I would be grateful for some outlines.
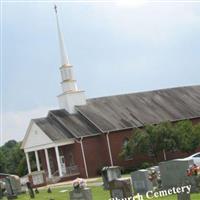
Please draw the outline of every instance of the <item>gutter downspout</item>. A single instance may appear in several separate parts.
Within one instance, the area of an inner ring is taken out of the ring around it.
[[[83,138],[82,136],[80,140],[81,141],[77,140],[76,141],[81,144],[82,158],[83,156],[84,166],[87,179],[88,177],[88,172],[87,165],[85,157],[84,146],[83,148],[83,144],[82,140],[83,142]]]
[[[113,162],[111,149],[110,145],[109,134],[111,132],[107,132],[106,135],[107,143],[109,152],[110,162],[111,166],[113,166]]]

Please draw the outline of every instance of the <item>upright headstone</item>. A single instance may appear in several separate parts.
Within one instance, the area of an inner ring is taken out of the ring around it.
[[[37,194],[39,194],[39,191],[36,187],[35,192]]]
[[[48,193],[52,193],[52,191],[50,187],[48,187],[47,192]]]
[[[190,196],[190,192],[189,194],[187,193],[181,193],[177,194],[177,200],[191,200]]]
[[[34,172],[33,172],[30,174],[28,176],[29,181],[32,183],[33,187],[38,187],[42,186],[47,185],[47,183],[46,176],[44,171],[36,171]]]
[[[132,191],[131,180],[128,178],[124,179],[121,179],[113,180],[109,182],[109,187],[111,198],[116,199],[123,199],[128,198],[133,196]]]
[[[33,185],[29,182],[26,183],[27,186],[30,198],[35,198],[35,196],[32,186]]]
[[[138,170],[131,173],[131,177],[134,190],[135,193],[138,193],[143,194],[147,192],[148,191],[153,190],[153,182],[149,180],[149,170],[145,169],[141,169],[143,170]]]
[[[91,189],[89,188],[84,188],[82,189],[75,189],[69,192],[70,198],[70,200],[92,200],[92,196]]]
[[[14,192],[11,182],[10,178],[8,177],[7,177],[4,179],[6,184],[5,186],[6,188],[7,198],[8,200],[12,199],[16,199],[17,198],[17,194],[15,193]]]
[[[102,177],[103,181],[104,189],[108,190],[109,188],[109,182],[113,181],[114,180],[118,180],[116,179],[121,178],[121,171],[119,166],[113,166],[109,167],[104,167],[102,170]]]
[[[172,160],[159,163],[161,179],[162,181],[162,185],[163,189],[167,189],[183,185],[191,185],[191,191],[194,192],[196,191],[196,184],[195,177],[187,175],[187,169],[194,164],[193,160],[189,159],[174,159],[176,160]]]

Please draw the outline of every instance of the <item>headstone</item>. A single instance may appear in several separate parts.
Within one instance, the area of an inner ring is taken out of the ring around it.
[[[116,199],[114,198],[118,199],[121,199],[131,197],[133,196],[132,192],[132,188],[130,179],[128,178],[124,179],[120,178],[122,179],[113,180],[109,182],[109,187],[111,198]]]
[[[48,187],[47,193],[52,193],[52,191],[50,187]]]
[[[86,188],[82,189],[78,188],[80,189],[75,189],[69,192],[70,196],[70,200],[92,200],[92,195],[91,190],[90,188]]]
[[[161,179],[162,181],[162,187],[163,189],[167,189],[183,185],[190,185],[192,186],[191,189],[192,192],[196,192],[197,189],[196,184],[195,177],[187,175],[187,169],[194,164],[193,160],[189,159],[174,159],[176,160],[172,160],[159,163]]]
[[[35,198],[35,196],[32,186],[33,185],[29,182],[26,183],[27,186],[30,198]]]
[[[19,177],[14,175],[9,175],[5,178],[4,179],[5,183],[6,183],[5,187],[6,187],[7,194],[10,194],[10,196],[16,196],[21,193],[21,186]]]
[[[36,187],[35,192],[37,194],[39,194],[39,191]]]
[[[17,198],[17,194],[15,193],[14,192],[13,187],[11,183],[10,177],[7,177],[4,179],[6,184],[5,187],[6,185],[7,198],[8,200],[12,199],[16,199]]]
[[[191,200],[190,196],[190,192],[189,194],[187,193],[181,193],[177,194],[177,200]]]
[[[109,182],[110,182],[119,178],[121,178],[121,171],[119,166],[113,166],[109,167],[104,167],[102,170],[102,177],[103,181],[104,189],[108,190],[109,188]]]
[[[138,170],[134,172],[131,173],[131,177],[134,190],[135,193],[145,194],[148,190],[149,191],[153,190],[154,186],[152,181],[149,180],[149,170],[145,169],[141,169],[143,170]]]
[[[34,187],[36,186],[37,187],[41,186],[46,185],[47,181],[46,183],[46,179],[45,172],[43,171],[34,171],[36,172],[31,172],[33,173],[29,174],[29,180],[33,180],[31,181]]]
[[[195,181],[196,189],[197,192],[200,192],[200,174],[194,177]]]

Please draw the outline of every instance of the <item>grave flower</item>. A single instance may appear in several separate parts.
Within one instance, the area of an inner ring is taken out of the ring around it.
[[[80,189],[84,189],[87,185],[85,180],[81,178],[77,178],[72,182],[74,189],[78,189],[76,190]]]
[[[196,176],[200,175],[200,166],[198,166],[195,164],[194,164],[188,168],[187,171],[187,176]]]

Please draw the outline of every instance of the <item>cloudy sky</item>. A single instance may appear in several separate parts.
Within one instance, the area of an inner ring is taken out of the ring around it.
[[[93,2],[57,3],[61,27],[63,31],[70,61],[73,65],[76,78],[80,89],[84,89],[88,98],[164,88],[200,84],[200,2],[192,3],[177,1],[173,3],[138,3],[132,4],[112,1],[101,3]],[[2,76],[3,118],[1,144],[10,139],[22,140],[29,122],[31,118],[42,117],[46,116],[48,110],[58,108],[57,95],[61,94],[61,79],[59,71],[60,61],[55,15],[52,2],[34,3],[27,1],[27,3],[8,1],[2,3],[2,16],[1,20],[2,28]]]

